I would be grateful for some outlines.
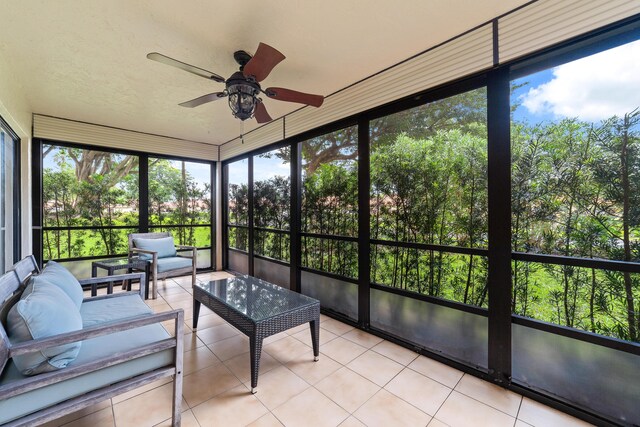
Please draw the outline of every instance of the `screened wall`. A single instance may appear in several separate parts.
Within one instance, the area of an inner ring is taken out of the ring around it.
[[[634,19],[541,52],[350,117],[279,142],[276,146],[224,161],[228,240],[226,267],[265,278],[259,265],[269,257],[287,267],[270,273],[295,290],[319,299],[325,312],[482,377],[595,422],[640,423],[636,406],[640,390],[640,267],[638,206],[640,190],[639,75],[640,20]],[[289,166],[291,192],[274,191],[270,200],[280,200],[285,226],[255,220],[264,197],[260,176]],[[263,238],[255,235],[264,232],[289,238],[289,259],[278,258],[284,249],[265,255]],[[249,209],[242,227],[248,238],[249,248],[233,248],[239,204]],[[264,153],[287,153],[273,156],[275,164],[264,161]],[[241,201],[235,196],[244,181]]]
[[[37,139],[34,143],[34,160],[40,162],[39,175],[34,180],[38,190],[33,192],[42,202],[34,205],[43,207],[34,217],[34,224],[41,222],[42,228],[34,232],[34,253],[43,263],[49,260],[62,262],[79,277],[89,277],[91,273],[91,262],[97,259],[128,256],[128,234],[135,232],[170,231],[176,243],[198,247],[198,268],[211,268],[213,264],[212,194],[213,176],[213,163],[148,155],[141,153],[117,151],[103,148]]]

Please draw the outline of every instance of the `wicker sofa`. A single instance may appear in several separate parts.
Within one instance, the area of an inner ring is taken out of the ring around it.
[[[28,317],[25,312],[38,301],[48,303],[46,299],[38,300],[35,292],[44,290],[55,296],[69,289],[76,293],[77,280],[71,287],[53,290],[59,277],[52,278],[53,272],[62,268],[59,264],[54,268],[48,264],[40,273],[33,257],[27,257],[19,262],[9,271],[0,277],[0,316],[0,425],[15,426],[38,425],[163,378],[173,376],[173,426],[180,425],[182,390],[182,368],[183,340],[174,338],[162,327],[161,322],[170,321],[175,323],[176,337],[181,337],[184,323],[183,309],[156,314],[144,303],[144,273],[140,273],[82,280],[79,285],[89,285],[97,281],[141,280],[140,292],[125,292],[81,299],[79,306],[80,329],[50,336],[38,336],[28,340],[17,339],[15,320],[18,315]],[[54,329],[65,321],[47,315],[46,319]],[[53,301],[55,306],[67,304],[72,299],[62,297]],[[43,355],[49,359],[29,366],[25,375],[25,366]],[[76,346],[63,354],[51,355],[68,345]],[[36,313],[32,317],[44,317],[43,313]],[[36,336],[35,328],[28,331]]]

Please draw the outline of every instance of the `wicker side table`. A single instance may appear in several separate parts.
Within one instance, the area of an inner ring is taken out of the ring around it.
[[[242,276],[193,285],[194,306],[193,317],[193,329],[197,330],[198,315],[202,303],[250,338],[251,392],[256,393],[263,340],[267,337],[308,322],[309,322],[313,348],[314,360],[318,361],[319,347],[320,304],[318,300],[302,295],[250,276]]]

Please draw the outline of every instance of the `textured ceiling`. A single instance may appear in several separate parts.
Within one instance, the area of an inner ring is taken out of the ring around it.
[[[240,49],[253,53],[260,41],[270,44],[286,56],[263,83],[263,87],[274,86],[327,95],[523,4],[527,0],[380,0],[268,1],[261,0],[230,1],[196,0],[178,2],[174,0],[22,0],[3,2],[0,23],[0,60],[8,63],[33,112],[42,114],[214,144],[224,143],[240,134],[240,121],[233,118],[225,100],[190,109],[177,106],[181,102],[221,89],[225,86],[146,59],[146,53],[156,51],[227,77],[238,69],[232,53]],[[299,105],[267,99],[265,103],[272,117],[276,118],[297,109]],[[245,133],[257,126],[253,119],[243,123]]]

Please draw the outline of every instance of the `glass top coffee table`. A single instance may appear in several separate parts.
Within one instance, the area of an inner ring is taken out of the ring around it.
[[[308,322],[310,326],[314,356],[314,360],[318,361],[319,351],[319,326],[320,304],[317,300],[250,276],[241,276],[196,284],[193,288],[194,307],[193,316],[193,329],[197,330],[198,315],[202,303],[250,338],[251,376],[251,393],[256,392],[261,351],[264,338]]]

